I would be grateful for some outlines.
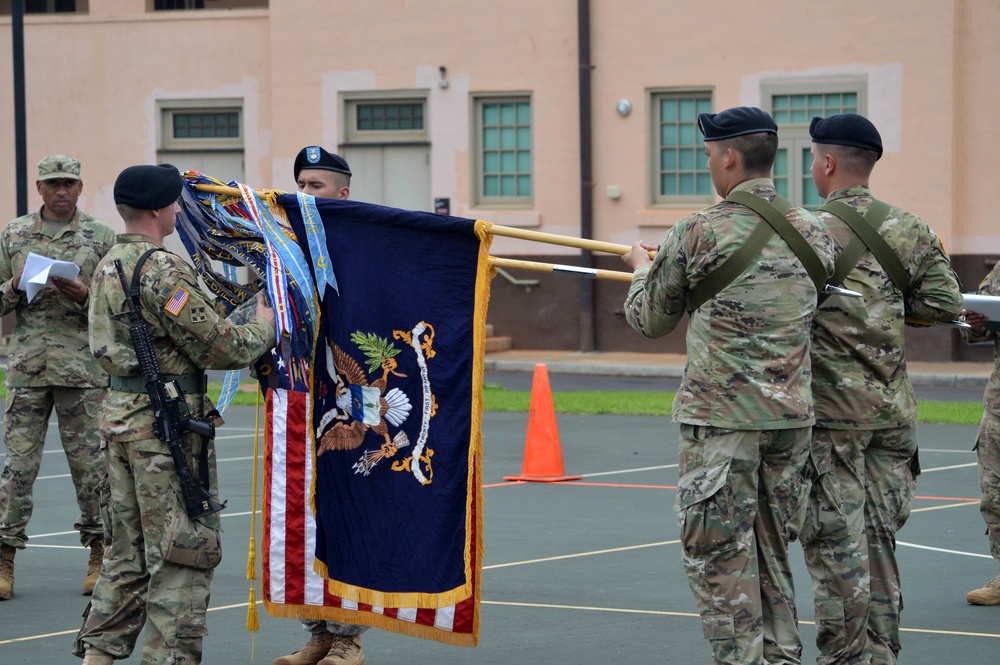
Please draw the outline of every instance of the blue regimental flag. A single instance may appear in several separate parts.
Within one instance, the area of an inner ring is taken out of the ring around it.
[[[488,255],[489,237],[482,222],[349,201],[316,199],[305,215],[320,213],[326,244],[324,256],[316,257],[309,245],[303,208],[295,195],[277,197],[314,273],[331,267],[337,281],[320,294],[320,316],[312,377],[311,426],[315,452],[316,571],[326,579],[329,594],[374,608],[415,608],[415,613],[473,602],[478,625],[479,577],[482,559],[482,518],[480,480],[483,361],[486,315],[491,274]],[[376,609],[376,618],[329,616],[394,629]]]

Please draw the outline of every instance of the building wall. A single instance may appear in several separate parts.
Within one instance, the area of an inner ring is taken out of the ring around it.
[[[581,212],[577,28],[578,2],[517,0],[490,3],[394,0],[366,4],[341,0],[270,0],[249,8],[149,12],[147,0],[88,0],[85,13],[25,17],[29,204],[37,208],[34,164],[43,155],[63,151],[82,159],[85,187],[80,206],[121,228],[110,197],[116,173],[129,164],[158,161],[158,101],[194,99],[239,99],[243,107],[245,181],[259,187],[293,190],[292,161],[302,145],[318,143],[336,151],[344,144],[345,97],[361,91],[410,91],[427,97],[431,197],[448,197],[453,214],[565,235],[579,235]],[[886,149],[871,182],[878,196],[921,214],[945,240],[967,289],[973,288],[1000,250],[1000,235],[992,220],[990,157],[1000,143],[990,121],[1000,95],[1000,6],[993,0],[846,0],[833,4],[778,0],[759,6],[735,0],[718,0],[710,6],[673,0],[591,0],[593,237],[617,243],[657,242],[671,225],[700,206],[651,204],[652,93],[687,87],[711,91],[713,109],[764,103],[763,89],[773,83],[865,77],[868,115],[880,129]],[[531,96],[534,197],[523,207],[477,206],[472,194],[473,98],[485,93],[523,93]],[[580,343],[580,284],[575,278],[512,271],[515,277],[540,280],[530,291],[497,278],[489,317],[499,334],[513,334],[515,346],[576,348]],[[600,350],[684,350],[680,330],[666,340],[644,341],[626,326],[620,311],[626,285],[600,282],[595,289],[596,345]],[[15,217],[11,67],[0,68],[0,170],[0,219]],[[914,331],[911,357],[940,357],[945,347],[954,358],[977,359],[984,349],[961,349],[952,330]],[[496,237],[493,253],[577,263],[577,249]],[[10,17],[0,15],[0,52],[11,53]],[[598,255],[599,268],[624,268],[614,256]],[[623,118],[615,109],[622,98],[631,101],[632,112]]]

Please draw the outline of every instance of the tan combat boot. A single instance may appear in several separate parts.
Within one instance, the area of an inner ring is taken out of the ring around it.
[[[14,547],[3,544],[0,544],[0,600],[5,600],[9,599],[13,596],[14,580],[14,558],[16,551]]]
[[[331,633],[324,632],[313,634],[305,646],[289,655],[278,658],[273,661],[273,665],[315,665],[326,656],[330,648],[331,643],[334,637]]]
[[[966,597],[968,603],[975,605],[990,606],[1000,605],[1000,576],[997,576],[983,587],[969,592]]]
[[[360,636],[352,636],[332,635],[333,639],[326,657],[319,661],[318,665],[364,665],[365,658],[362,652]]]
[[[89,597],[93,592],[100,574],[104,553],[104,546],[102,542],[96,541],[90,547],[90,554],[87,573],[83,585],[82,594]]]
[[[84,650],[84,657],[81,665],[113,665],[113,657],[109,654],[88,643]]]

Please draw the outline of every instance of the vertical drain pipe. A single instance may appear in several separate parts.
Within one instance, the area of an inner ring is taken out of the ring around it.
[[[580,212],[581,216],[580,231],[581,238],[591,239],[593,235],[593,198],[591,124],[592,123],[590,41],[590,23],[589,0],[578,0],[579,105],[580,153]],[[580,297],[580,352],[595,352],[595,281],[590,279],[582,279]],[[591,250],[581,250],[581,263],[583,267],[593,268],[593,256]]]

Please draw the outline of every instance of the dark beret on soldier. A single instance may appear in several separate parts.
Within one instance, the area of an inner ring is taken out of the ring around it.
[[[767,112],[755,107],[734,107],[715,114],[704,113],[699,115],[698,124],[705,141],[722,140],[744,135],[758,133],[766,133],[777,134],[777,126],[774,120]]]
[[[880,134],[872,122],[861,115],[849,113],[834,115],[827,118],[813,117],[809,131],[813,142],[826,145],[841,145],[873,151],[877,154],[876,161],[883,155],[883,149]]]
[[[183,181],[177,168],[169,164],[155,165],[138,165],[128,167],[120,173],[114,185],[113,194],[115,204],[124,204],[140,210],[158,210],[164,208],[177,201],[183,188]]]
[[[306,169],[317,169],[333,171],[351,176],[352,173],[345,159],[338,155],[329,152],[320,146],[308,146],[300,150],[295,159],[293,169],[296,180],[301,170]]]

